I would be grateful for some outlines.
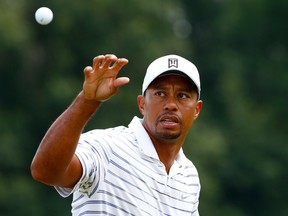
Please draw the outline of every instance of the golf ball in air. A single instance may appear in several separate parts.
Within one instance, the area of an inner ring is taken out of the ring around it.
[[[35,18],[38,23],[42,25],[46,25],[50,23],[52,21],[53,17],[53,13],[49,8],[45,7],[42,7],[38,9],[35,14]]]

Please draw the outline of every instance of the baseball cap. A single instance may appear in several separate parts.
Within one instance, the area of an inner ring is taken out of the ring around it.
[[[195,65],[186,59],[180,56],[176,55],[167,55],[159,58],[153,61],[148,67],[144,79],[142,87],[142,94],[145,94],[144,93],[148,87],[152,82],[154,80],[158,77],[164,74],[169,74],[169,71],[174,74],[175,71],[179,72],[179,76],[182,73],[191,79],[192,82],[196,85],[198,94],[198,100],[200,97],[200,89],[201,91],[200,83],[200,79],[198,71]]]

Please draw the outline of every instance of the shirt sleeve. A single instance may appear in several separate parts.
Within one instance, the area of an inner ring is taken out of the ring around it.
[[[83,172],[81,177],[74,187],[74,188],[55,187],[56,191],[63,197],[67,197],[77,190],[80,193],[89,197],[94,194],[97,190],[102,179],[104,179],[108,164],[109,164],[110,153],[109,142],[109,135],[105,133],[101,133],[101,130],[95,130],[88,132],[81,135],[75,152],[81,163]]]

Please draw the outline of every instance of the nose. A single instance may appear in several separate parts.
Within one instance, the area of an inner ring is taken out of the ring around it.
[[[165,104],[164,107],[165,110],[174,111],[178,110],[177,102],[175,98],[176,97],[170,96],[169,97],[168,96]]]

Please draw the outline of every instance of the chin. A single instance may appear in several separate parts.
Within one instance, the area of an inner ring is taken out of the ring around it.
[[[172,139],[170,140],[175,139],[176,139],[180,137],[180,133],[170,133],[172,132],[168,133],[167,132],[165,133],[159,133],[158,131],[157,136],[163,139]]]

